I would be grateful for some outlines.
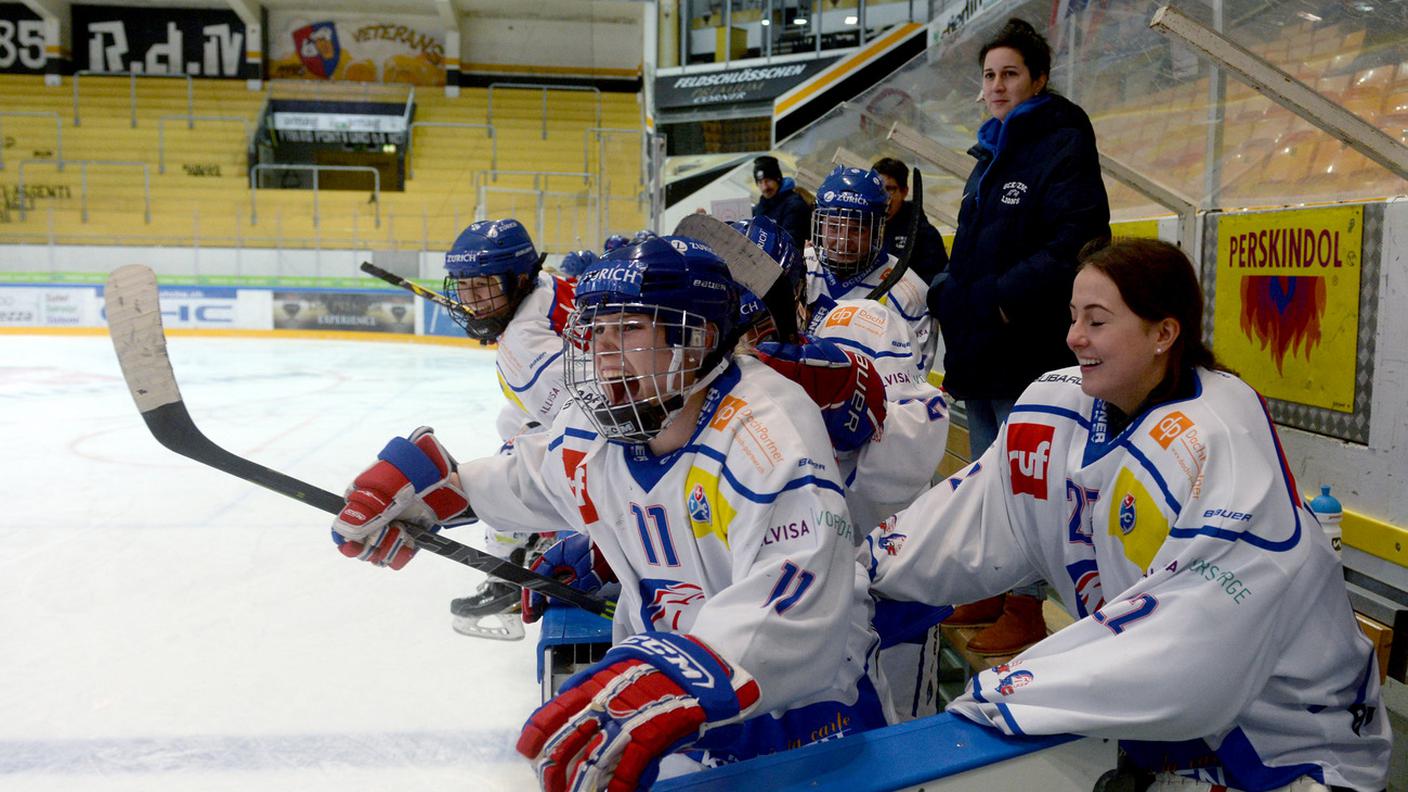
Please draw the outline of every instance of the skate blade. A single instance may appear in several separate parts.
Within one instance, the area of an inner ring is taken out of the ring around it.
[[[491,614],[480,616],[457,616],[452,619],[452,627],[456,632],[467,636],[494,640],[511,641],[522,640],[525,636],[524,626],[519,615],[514,614]]]

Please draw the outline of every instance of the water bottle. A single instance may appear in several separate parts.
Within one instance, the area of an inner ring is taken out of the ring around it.
[[[1323,485],[1321,489],[1321,494],[1309,501],[1309,508],[1314,512],[1337,555],[1341,550],[1342,530],[1341,526],[1343,511],[1341,503],[1330,494],[1332,488],[1328,485]]]

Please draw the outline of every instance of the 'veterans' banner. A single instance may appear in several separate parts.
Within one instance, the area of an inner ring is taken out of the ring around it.
[[[1359,311],[1363,208],[1358,206],[1225,216],[1218,220],[1216,295],[1214,314],[1214,350],[1219,359],[1267,397],[1349,413],[1353,412]]]
[[[294,78],[364,82],[403,83],[426,86],[444,86],[445,78],[443,26],[436,17],[382,16],[336,12],[315,16],[302,12],[270,11],[269,16],[269,73],[272,78]]]

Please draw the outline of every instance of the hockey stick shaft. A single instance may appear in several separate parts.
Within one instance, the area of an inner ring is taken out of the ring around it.
[[[111,273],[105,292],[109,329],[124,378],[142,416],[156,440],[174,452],[330,513],[338,514],[344,505],[341,497],[231,453],[207,438],[194,423],[180,394],[168,356],[160,317],[156,279],[151,270],[141,265],[127,265]],[[556,580],[416,526],[407,527],[417,546],[485,573],[610,618],[614,605]]]
[[[360,266],[361,270],[386,282],[409,291],[418,296],[428,300],[451,311],[459,311],[471,316],[474,313],[461,303],[452,299],[445,295],[419,285],[411,281],[368,262],[363,262]]]
[[[890,291],[901,279],[908,270],[911,257],[918,241],[917,237],[920,220],[923,212],[923,184],[922,175],[916,167],[912,172],[913,213],[909,227],[908,243],[898,262],[886,277],[867,295],[866,299],[878,300]]]

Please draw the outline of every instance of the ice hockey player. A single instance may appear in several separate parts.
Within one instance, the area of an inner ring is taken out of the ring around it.
[[[1155,240],[1124,240],[1085,255],[1069,301],[1072,320],[1066,339],[1080,365],[1047,373],[1025,390],[987,453],[871,534],[874,589],[881,596],[934,603],[975,600],[1039,578],[1049,581],[1079,620],[996,667],[980,671],[948,709],[1008,734],[1074,733],[1120,739],[1120,788],[1164,790],[1380,790],[1386,785],[1390,742],[1374,652],[1349,607],[1341,564],[1300,495],[1265,405],[1253,388],[1220,367],[1201,338],[1203,300],[1192,264],[1178,247]]]
[[[584,269],[598,258],[597,253],[586,249],[566,253],[559,265],[559,271],[568,278],[575,279]]]
[[[567,399],[562,374],[562,333],[573,306],[572,283],[541,271],[541,260],[525,228],[514,219],[475,222],[463,231],[446,255],[444,292],[472,312],[452,311],[451,316],[472,338],[497,342],[496,367],[499,383],[507,400],[495,424],[504,445],[500,453],[512,453],[513,442],[524,433],[544,430]],[[474,593],[451,601],[454,629],[467,635],[511,640],[523,637],[522,624],[516,613],[519,602],[519,587],[490,578]],[[551,542],[535,533],[499,531],[488,522],[485,527],[486,551],[521,565],[534,559],[536,551]]]
[[[885,226],[889,199],[879,175],[875,171],[838,166],[824,180],[817,192],[817,204],[812,220],[812,237],[806,248],[808,263],[808,302],[815,313],[826,313],[839,300],[865,298],[884,278],[899,261],[884,252]],[[907,271],[897,284],[879,299],[908,323],[918,347],[914,360],[921,377],[926,377],[933,362],[938,338],[926,304],[927,284],[912,271]]]
[[[871,526],[909,505],[927,489],[946,447],[949,422],[947,404],[940,391],[917,373],[912,332],[897,314],[870,300],[845,299],[813,312],[811,305],[802,312],[806,336],[798,343],[784,343],[777,339],[770,315],[759,299],[743,289],[739,322],[749,329],[743,337],[754,341],[756,357],[806,389],[823,413],[845,486],[846,500],[854,525]],[[949,608],[919,608],[885,602],[874,617],[882,639],[881,662],[898,716],[903,721],[938,711],[935,662],[939,620],[949,613]],[[801,298],[806,267],[789,238],[766,217],[732,225],[780,264]]]
[[[362,496],[360,477],[335,528],[351,541],[375,541],[402,516],[452,518],[471,503],[480,516],[507,529],[534,530],[563,522],[588,534],[621,580],[622,598],[616,613],[615,644],[602,661],[576,675],[526,723],[517,748],[535,761],[541,783],[548,790],[649,786],[667,753],[673,765],[692,765],[678,751],[705,763],[745,758],[883,725],[889,719],[883,682],[870,678],[877,639],[869,623],[870,600],[822,418],[805,391],[754,359],[731,356],[738,297],[725,265],[709,248],[689,238],[663,237],[615,251],[584,272],[577,286],[577,307],[567,332],[567,383],[574,396],[546,432],[520,437],[515,453],[456,464],[426,429],[390,443],[379,464],[403,472],[401,489]],[[366,504],[390,502],[378,512]]]

